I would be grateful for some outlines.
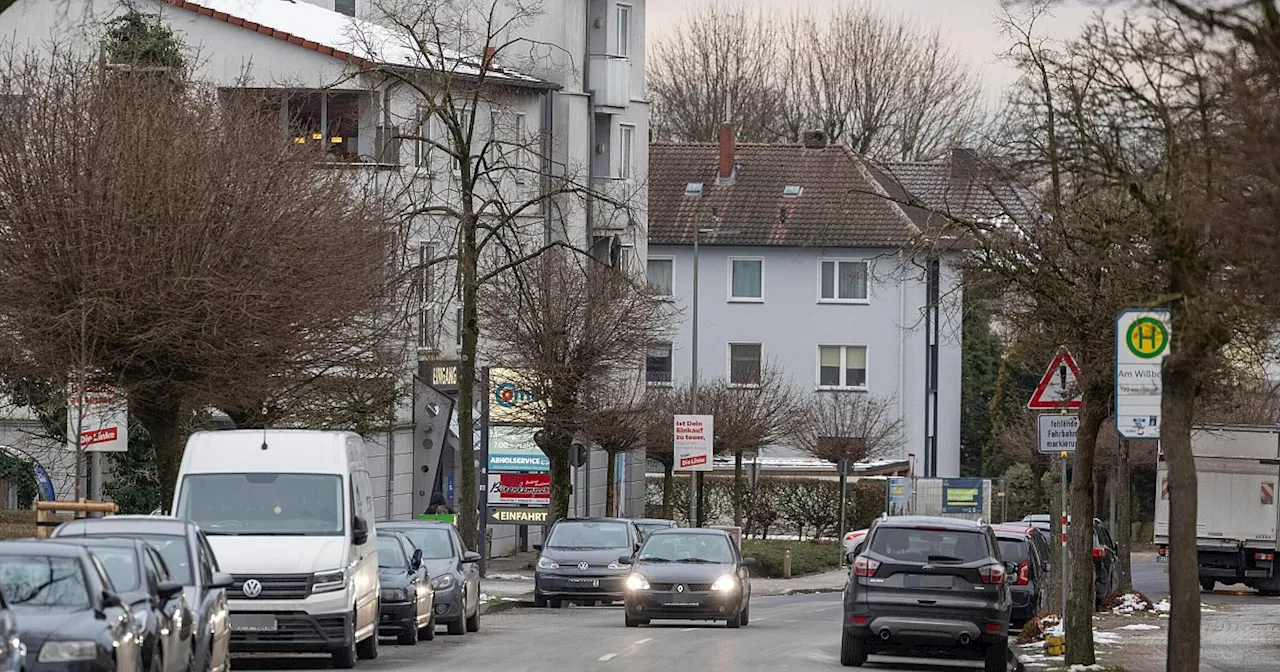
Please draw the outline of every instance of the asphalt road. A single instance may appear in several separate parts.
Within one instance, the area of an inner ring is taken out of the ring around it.
[[[1134,587],[1148,596],[1151,600],[1156,601],[1168,597],[1168,562],[1134,561],[1132,565]],[[1257,595],[1255,591],[1243,585],[1225,585],[1218,583],[1212,593],[1201,593],[1202,604],[1214,606],[1278,605],[1277,598],[1265,598]]]
[[[839,670],[840,595],[836,593],[753,598],[750,625],[730,631],[721,623],[664,621],[648,627],[625,628],[621,607],[566,608],[558,610],[523,608],[483,616],[479,633],[450,637],[442,632],[432,641],[405,648],[383,640],[378,660],[361,662],[356,669],[373,671],[462,670],[473,672],[620,670],[698,669],[707,672],[737,672],[750,669],[789,670]],[[235,659],[233,669],[311,670],[329,668],[326,658],[275,658],[254,660]],[[902,665],[901,660],[872,657],[865,669],[924,672],[982,668],[980,664],[937,661],[930,665]]]

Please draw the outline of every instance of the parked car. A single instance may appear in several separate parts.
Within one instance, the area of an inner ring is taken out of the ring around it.
[[[535,568],[534,605],[558,608],[565,600],[592,607],[598,601],[609,603],[623,600],[625,578],[631,567],[617,562],[620,556],[633,556],[640,548],[640,531],[631,520],[614,518],[556,520],[551,527],[543,544],[534,546],[540,553]]]
[[[855,558],[844,593],[843,626],[840,660],[844,666],[862,666],[870,654],[932,655],[950,658],[973,657],[983,658],[987,672],[1007,670],[1009,625],[1012,602],[1008,585],[1018,568],[1001,560],[997,539],[990,526],[981,521],[925,516],[885,516],[871,526],[864,550]]]
[[[142,540],[101,537],[61,537],[49,543],[75,544],[89,549],[102,565],[115,593],[132,612],[136,635],[141,639],[143,671],[190,671],[194,666],[195,617],[185,601],[183,584],[172,579],[169,570],[155,549]]]
[[[846,533],[843,538],[842,543],[842,549],[845,556],[851,562],[853,556],[856,556],[861,550],[862,544],[865,540],[865,536],[868,531],[867,528]]]
[[[3,590],[0,590],[0,670],[7,672],[22,672],[26,649],[18,633],[16,620],[5,599]]]
[[[142,648],[137,637],[132,612],[112,590],[104,568],[88,549],[80,546],[39,541],[0,541],[0,587],[17,623],[18,634],[26,648],[24,672],[63,672],[81,670],[97,672],[132,671],[141,669]]]
[[[1095,603],[1100,605],[1104,598],[1114,592],[1116,584],[1117,547],[1105,525],[1100,519],[1093,518],[1093,545],[1092,552],[1094,563],[1095,591]],[[1052,534],[1052,522],[1048,514],[1029,514],[1023,520],[1037,527],[1048,537]]]
[[[616,562],[632,567],[625,580],[625,625],[630,628],[648,624],[655,619],[724,620],[730,629],[748,625],[751,590],[748,568],[755,564],[754,558],[740,556],[737,546],[724,530],[695,528],[662,530],[652,533],[634,557],[629,554],[620,556]]]
[[[434,591],[434,610],[435,621],[446,625],[448,634],[455,635],[479,631],[480,594],[479,553],[467,551],[455,526],[444,521],[419,521],[392,521],[379,524],[379,529],[402,533],[420,550]]]
[[[217,560],[202,530],[195,523],[169,516],[149,515],[115,515],[110,517],[77,519],[63,523],[54,530],[51,536],[56,539],[78,537],[108,537],[141,539],[157,550],[167,566],[173,579],[183,584],[187,604],[193,610],[197,629],[195,636],[195,669],[210,672],[224,672],[230,669],[230,627],[226,589],[232,585],[232,576],[221,571]]]
[[[678,524],[674,520],[650,518],[631,519],[639,530],[642,543],[651,534],[656,531],[668,529],[677,528]]]
[[[420,637],[431,641],[435,635],[434,595],[423,559],[423,553],[403,534],[389,530],[381,530],[377,538],[379,573],[381,587],[379,636],[396,636],[398,644],[415,645]]]
[[[1048,558],[1049,547],[1042,532],[1034,526],[1026,523],[1010,523],[992,526],[997,538],[1002,560],[1013,563],[1017,566],[1010,588],[1012,601],[1011,626],[1020,628],[1028,621],[1038,615],[1047,607],[1051,585],[1050,566]]]

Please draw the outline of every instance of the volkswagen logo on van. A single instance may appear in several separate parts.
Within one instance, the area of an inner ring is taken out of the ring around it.
[[[580,571],[587,571],[590,565],[584,561],[583,562],[579,562],[577,566]]]
[[[249,579],[242,585],[242,591],[245,596],[249,598],[256,598],[262,593],[262,586],[259,580],[255,579]]]

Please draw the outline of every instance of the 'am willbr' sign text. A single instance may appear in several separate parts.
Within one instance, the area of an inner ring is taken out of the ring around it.
[[[674,420],[674,454],[675,460],[674,471],[711,471],[713,450],[713,415],[675,415]]]

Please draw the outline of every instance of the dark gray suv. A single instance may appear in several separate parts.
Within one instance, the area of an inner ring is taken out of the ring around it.
[[[902,516],[880,518],[868,533],[863,550],[854,559],[845,591],[841,662],[844,666],[861,666],[870,654],[983,658],[988,672],[1007,670],[1011,599],[1008,581],[1018,570],[1001,560],[998,543],[989,525],[982,522],[938,517]]]

